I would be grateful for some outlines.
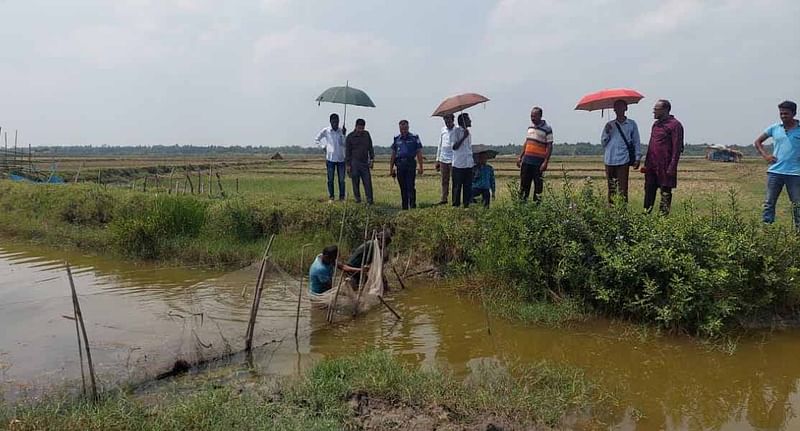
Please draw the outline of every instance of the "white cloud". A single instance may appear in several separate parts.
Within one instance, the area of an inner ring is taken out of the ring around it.
[[[386,64],[392,58],[394,50],[388,42],[372,34],[362,33],[335,32],[304,26],[297,26],[283,32],[264,34],[255,41],[252,52],[252,64],[258,73],[263,75],[265,79],[276,79],[342,81],[353,75],[362,74],[375,67]]]

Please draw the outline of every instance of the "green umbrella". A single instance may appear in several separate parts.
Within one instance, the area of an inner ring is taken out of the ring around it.
[[[316,100],[319,104],[322,102],[344,104],[344,114],[343,125],[346,125],[346,119],[347,105],[351,105],[369,107],[375,107],[375,105],[367,94],[362,90],[349,86],[349,81],[345,86],[331,87],[323,92]]]

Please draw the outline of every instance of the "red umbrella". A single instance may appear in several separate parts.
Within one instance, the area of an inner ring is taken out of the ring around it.
[[[617,89],[611,89],[603,90],[593,93],[588,94],[582,97],[575,108],[575,110],[583,110],[590,111],[613,108],[613,105],[616,100],[623,100],[629,104],[634,104],[639,102],[644,96],[637,91],[632,89],[619,88]]]
[[[443,116],[447,114],[453,114],[478,104],[490,101],[487,97],[474,93],[466,93],[457,95],[446,98],[436,109],[431,116]]]

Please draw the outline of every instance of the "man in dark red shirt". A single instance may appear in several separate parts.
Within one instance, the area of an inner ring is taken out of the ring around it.
[[[672,200],[672,189],[677,186],[677,167],[684,144],[684,132],[682,124],[670,113],[672,104],[667,100],[663,99],[657,101],[653,109],[655,121],[652,127],[650,139],[645,162],[645,186],[644,207],[646,211],[650,212],[655,204],[656,192],[660,189],[661,194],[660,211],[663,215],[669,214]]]

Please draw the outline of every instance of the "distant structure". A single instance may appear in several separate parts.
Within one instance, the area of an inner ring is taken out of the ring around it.
[[[274,160],[282,160],[285,158],[278,152],[277,152],[269,159]]]
[[[744,155],[739,151],[719,145],[709,145],[706,149],[706,159],[710,161],[739,163]]]

